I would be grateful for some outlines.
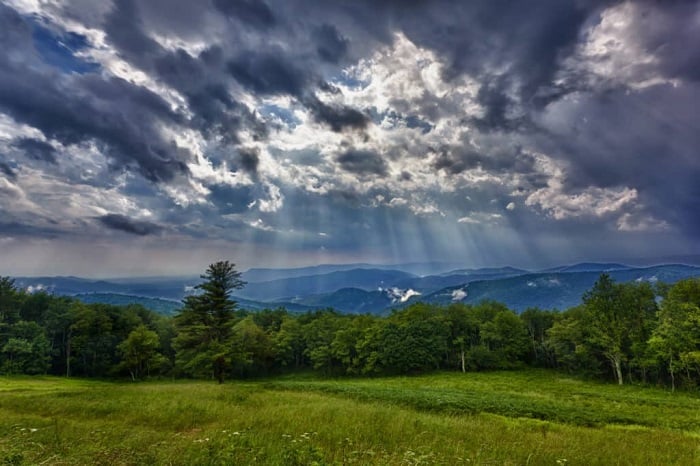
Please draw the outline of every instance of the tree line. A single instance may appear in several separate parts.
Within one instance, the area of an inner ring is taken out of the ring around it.
[[[365,375],[414,374],[438,370],[473,371],[522,368],[528,366],[544,367],[620,383],[639,382],[675,387],[694,388],[700,383],[700,278],[686,279],[671,286],[644,282],[616,283],[603,273],[577,306],[561,312],[531,308],[518,315],[499,302],[486,301],[473,305],[455,303],[444,306],[418,303],[385,316],[341,314],[331,309],[298,314],[279,309],[250,312],[239,309],[230,294],[245,285],[234,264],[224,261],[210,265],[195,293],[184,300],[180,312],[173,317],[162,316],[137,305],[84,304],[78,300],[41,292],[29,293],[16,287],[12,279],[0,276],[0,372],[7,374],[47,374],[89,377],[129,377],[135,380],[155,376],[207,378],[218,380],[270,375],[284,372],[313,370],[328,375]]]

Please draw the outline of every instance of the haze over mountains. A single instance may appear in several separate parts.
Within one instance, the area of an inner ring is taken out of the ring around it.
[[[617,281],[675,282],[686,277],[700,276],[700,267],[692,265],[669,264],[646,267],[637,267],[616,263],[580,263],[533,271],[510,267],[492,268],[452,268],[455,264],[439,263],[382,266],[362,264],[324,265],[291,269],[250,269],[242,274],[248,285],[234,294],[241,308],[252,310],[282,307],[294,312],[333,307],[341,312],[384,314],[394,309],[420,301],[441,304],[456,302],[475,303],[484,300],[501,301],[517,312],[536,306],[545,309],[564,309],[579,304],[582,294],[591,287],[602,271]],[[60,277],[16,277],[17,285],[30,291],[43,290],[54,294],[74,296],[87,302],[102,302],[114,304],[137,303],[167,315],[176,312],[182,299],[195,291],[199,277],[159,277],[101,280]],[[432,271],[420,276],[420,271]]]

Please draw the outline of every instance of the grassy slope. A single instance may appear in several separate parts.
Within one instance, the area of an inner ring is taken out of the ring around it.
[[[532,371],[513,373],[469,374],[445,374],[408,378],[352,379],[338,381],[317,379],[281,378],[258,382],[232,382],[221,386],[208,382],[154,382],[134,384],[48,378],[0,378],[0,463],[24,460],[28,464],[308,464],[312,462],[350,464],[700,464],[700,399],[694,395],[657,390],[586,383],[545,372]]]

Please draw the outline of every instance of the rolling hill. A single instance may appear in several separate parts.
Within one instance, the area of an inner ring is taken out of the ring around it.
[[[485,300],[494,300],[502,302],[512,309],[520,312],[530,307],[539,307],[545,309],[557,309],[562,310],[580,304],[583,293],[591,288],[600,275],[601,271],[588,271],[582,272],[563,272],[537,273],[496,280],[482,280],[459,286],[448,287],[420,298],[421,301],[440,304],[447,304],[453,302],[475,303]],[[645,268],[628,268],[607,272],[616,282],[646,281],[651,283],[662,282],[673,283],[682,279],[700,275],[700,268],[686,265],[663,265]],[[418,298],[412,298],[411,302],[416,302]]]
[[[101,303],[122,306],[122,305],[137,304],[163,315],[174,315],[182,306],[181,302],[156,298],[151,298],[139,296],[116,294],[118,293],[83,293],[74,295],[74,297],[85,303]]]
[[[579,304],[583,293],[590,288],[602,272],[609,273],[614,280],[621,282],[643,280],[653,283],[659,281],[672,283],[684,278],[700,275],[700,267],[674,264],[645,267],[635,267],[612,263],[581,263],[532,272],[513,268],[457,269],[437,275],[420,276],[404,271],[381,268],[352,268],[314,275],[305,275],[251,283],[234,295],[242,309],[255,310],[283,307],[295,313],[322,308],[334,308],[341,312],[385,314],[395,308],[421,301],[440,304],[448,304],[453,302],[476,303],[486,299],[500,301],[519,312],[534,306],[546,309],[564,309]],[[183,297],[192,292],[199,279],[195,277],[166,277],[105,280],[91,280],[75,277],[18,277],[15,284],[32,292],[41,290],[60,295],[76,296],[85,301],[118,304],[136,303],[164,314],[171,314],[178,308]],[[316,269],[286,269],[295,271]]]
[[[530,307],[562,310],[580,304],[583,293],[591,288],[600,275],[601,271],[590,271],[580,272],[575,270],[562,272],[531,273],[510,277],[467,281],[428,293],[421,293],[415,289],[404,289],[397,287],[369,291],[358,289],[346,289],[333,293],[310,296],[294,302],[313,307],[333,307],[343,312],[383,314],[389,313],[393,309],[403,307],[419,301],[444,305],[456,302],[472,304],[485,300],[493,300],[502,302],[518,313]],[[663,265],[645,268],[635,268],[629,267],[608,272],[615,281],[621,282],[640,281],[673,283],[681,279],[700,275],[700,267],[681,265]]]

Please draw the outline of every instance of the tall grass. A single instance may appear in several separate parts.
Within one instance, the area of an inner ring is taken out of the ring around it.
[[[133,384],[47,378],[0,378],[0,463],[11,464],[312,464],[587,464],[700,464],[699,398],[688,394],[670,394],[655,389],[622,388],[562,379],[539,372],[522,373],[448,374],[410,378],[388,378],[361,380],[279,379],[256,382],[231,382],[221,386],[207,382],[154,382]],[[531,401],[536,402],[538,416],[529,416],[524,407]],[[624,422],[606,423],[605,418],[624,418]],[[639,416],[634,418],[634,405],[639,406]],[[565,411],[550,419],[547,413]]]
[[[299,380],[278,379],[267,384],[269,388],[310,391],[338,395],[364,401],[379,401],[426,411],[454,414],[492,413],[515,418],[521,417],[560,422],[584,426],[603,426],[613,424],[669,428],[700,432],[700,393],[673,394],[668,390],[598,383],[567,377],[554,371],[530,369],[526,371],[464,374],[454,373],[433,374],[424,376],[326,380],[321,379]]]

